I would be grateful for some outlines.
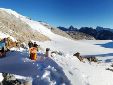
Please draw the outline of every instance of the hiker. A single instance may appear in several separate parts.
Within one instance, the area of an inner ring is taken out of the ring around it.
[[[8,39],[7,38],[3,38],[3,40],[2,40],[5,44],[6,47],[8,44],[8,40],[7,42]]]
[[[33,47],[36,47],[37,49],[38,44],[37,46],[36,42],[34,42]]]
[[[0,41],[0,57],[2,57],[6,55],[5,47],[5,43],[2,39],[2,41]]]
[[[30,59],[33,60],[37,60],[37,48],[36,47],[32,47],[29,49],[30,53]]]
[[[76,56],[79,60],[83,62],[83,58],[81,57],[79,52],[76,53],[72,56]]]
[[[34,42],[33,47],[36,47],[37,49],[37,51],[39,51],[40,45],[37,45],[36,42]]]
[[[34,42],[33,47],[37,48],[37,52],[38,50],[38,46],[36,42]]]
[[[29,48],[33,47],[33,44],[30,40],[28,44]]]
[[[6,44],[6,49],[9,50],[11,45],[11,42],[10,37],[6,37],[8,38],[4,38],[5,46]]]
[[[51,56],[49,55],[50,53],[49,54],[50,48],[46,48],[46,52],[45,56],[47,57]]]
[[[28,46],[29,46],[30,58],[32,60],[37,60],[37,45],[35,41],[34,44],[30,41],[29,40]]]
[[[30,60],[31,58],[32,54],[31,56],[31,52],[30,48],[33,47],[33,44],[30,40],[28,43],[29,48]]]

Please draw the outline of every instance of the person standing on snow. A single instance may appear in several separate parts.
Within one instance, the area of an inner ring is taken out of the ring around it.
[[[29,48],[33,47],[33,44],[30,40],[28,44]]]
[[[31,60],[37,60],[37,46],[38,46],[35,41],[34,44],[30,41],[28,44],[29,47],[30,57]]]
[[[36,47],[37,49],[38,52],[39,50],[39,46],[41,45],[37,45],[36,42],[34,42],[33,47]]]
[[[29,48],[30,58],[31,60],[32,55],[31,54],[31,50],[30,50],[33,46],[33,44],[30,40],[28,43]]]
[[[49,50],[50,52],[50,48],[46,48],[46,52],[45,57],[49,57],[50,55]]]
[[[37,48],[36,47],[32,47],[28,50],[30,50],[30,59],[33,60],[37,60]]]

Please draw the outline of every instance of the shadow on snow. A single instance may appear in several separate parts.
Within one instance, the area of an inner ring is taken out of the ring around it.
[[[102,47],[109,48],[113,48],[113,42],[107,42],[109,43],[101,44],[97,44],[95,45],[100,45]]]
[[[8,52],[6,57],[1,59],[0,60],[0,72],[5,72],[14,74],[28,77],[32,77],[33,79],[33,85],[49,85],[50,82],[47,81],[47,79],[43,79],[43,76],[46,71],[50,72],[49,76],[50,80],[48,81],[56,81],[56,84],[54,85],[59,85],[63,83],[65,83],[67,85],[71,85],[70,81],[68,79],[63,71],[62,67],[61,67],[54,61],[50,58],[49,57],[41,61],[31,62],[32,61],[28,62],[22,60],[29,57],[28,53],[24,52],[15,51],[13,52]],[[25,55],[26,53],[26,57]]]

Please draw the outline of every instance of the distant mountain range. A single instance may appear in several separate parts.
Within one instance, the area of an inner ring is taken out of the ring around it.
[[[113,29],[101,27],[99,26],[95,27],[97,28],[95,29],[91,27],[82,27],[79,29],[76,28],[72,26],[68,27],[70,28],[61,27],[57,27],[60,29],[66,32],[74,38],[75,38],[76,40],[78,35],[78,38],[81,34],[81,38],[79,38],[78,39],[82,39],[82,38],[85,39],[90,40],[94,39],[99,40],[113,40]]]

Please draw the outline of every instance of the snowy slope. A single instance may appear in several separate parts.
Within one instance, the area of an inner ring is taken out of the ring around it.
[[[24,16],[23,16],[16,12],[10,9],[0,8],[0,10],[2,10],[10,14],[10,15],[14,15],[16,17],[20,19],[29,25],[32,29],[36,30],[42,34],[48,37],[52,40],[57,36],[58,36],[60,35],[57,35],[52,32],[51,31],[51,30],[47,28],[47,27],[42,25],[40,22],[31,20],[28,18]],[[48,24],[47,23],[47,25],[48,25]],[[60,37],[61,37],[62,36],[60,36]]]
[[[49,29],[44,26],[40,24],[40,22],[35,21],[31,20],[24,16],[23,16],[16,12],[10,9],[0,8],[0,10],[2,10],[8,13],[13,15],[18,18],[22,20],[28,24],[29,24],[29,26],[35,30],[36,30],[45,35],[52,36],[53,33],[49,30],[51,29]]]
[[[2,7],[2,10],[4,10],[9,13],[14,15],[18,18],[19,18],[25,22],[34,29],[47,36],[51,39],[51,41],[41,42],[36,41],[44,50],[49,47],[51,50],[52,51],[57,51],[62,53],[62,55],[54,54],[53,53],[53,57],[41,59],[39,55],[38,59],[39,60],[35,62],[28,59],[29,53],[28,55],[28,50],[20,50],[12,52],[7,53],[7,57],[0,59],[0,72],[6,72],[13,73],[19,75],[21,75],[27,77],[31,77],[33,80],[33,85],[77,85],[113,85],[113,72],[104,69],[108,68],[112,68],[110,66],[113,60],[113,55],[112,41],[76,41],[69,39],[66,38],[59,35],[57,35],[51,32],[50,29],[47,28],[36,21],[30,20],[27,18],[9,9],[3,9]],[[98,64],[96,63],[87,63],[89,62],[84,63],[80,62],[77,58],[72,55],[77,52],[80,52],[82,56],[87,56],[87,55],[100,57],[98,59],[104,61]],[[108,61],[109,59],[109,63]]]
[[[62,66],[66,74],[67,76],[68,74],[69,79],[71,79],[73,85],[112,85],[113,83],[112,81],[113,77],[113,72],[106,71],[105,68],[106,67],[107,69],[107,66],[103,66],[106,64],[99,64],[91,63],[93,64],[86,63],[82,63],[78,61],[75,57],[69,55],[65,57],[57,56],[56,57],[58,58],[52,58],[61,66]]]

